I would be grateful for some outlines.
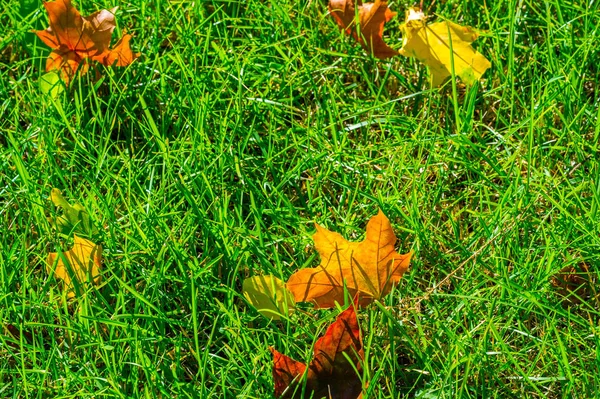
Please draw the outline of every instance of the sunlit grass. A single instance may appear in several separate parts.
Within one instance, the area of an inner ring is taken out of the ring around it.
[[[600,166],[598,10],[594,2],[435,2],[429,12],[485,31],[475,45],[493,64],[478,87],[428,89],[426,70],[413,59],[374,60],[338,31],[323,2],[77,1],[84,14],[118,5],[118,30],[133,33],[132,47],[143,55],[129,68],[107,68],[79,77],[56,102],[40,94],[38,84],[48,51],[29,31],[48,26],[40,2],[10,0],[0,13],[0,209],[3,227],[0,246],[0,397],[112,397],[269,398],[273,391],[269,345],[301,361],[310,359],[312,343],[335,317],[338,311],[295,312],[291,322],[268,322],[247,305],[240,291],[244,277],[267,272],[285,279],[296,270],[319,262],[311,241],[314,221],[351,239],[361,240],[367,220],[382,208],[395,227],[399,252],[416,251],[410,272],[390,296],[360,314],[365,344],[365,398],[595,397],[599,382],[597,269],[600,264]],[[85,206],[99,230],[104,256],[103,285],[78,300],[68,302],[59,282],[46,272],[46,255],[71,244],[52,229],[46,218],[56,212],[48,198],[52,187],[60,188],[67,199]],[[586,264],[590,283],[583,299],[564,301],[550,281],[563,267]],[[395,48],[402,46],[398,18],[386,26],[386,41]],[[402,15],[409,2],[389,4]]]

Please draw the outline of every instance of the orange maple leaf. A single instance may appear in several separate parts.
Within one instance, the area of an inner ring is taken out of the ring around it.
[[[129,45],[131,36],[125,33],[112,50],[110,46],[110,42],[113,31],[116,25],[115,18],[116,7],[110,10],[102,10],[84,18],[73,5],[70,0],[55,0],[57,1],[43,3],[49,15],[49,28],[35,32],[42,41],[53,49],[46,62],[46,71],[59,70],[64,81],[68,84],[71,79],[82,63],[82,74],[89,70],[88,59],[97,61],[107,66],[115,64],[119,66],[127,66],[138,56],[133,53]]]
[[[303,363],[294,360],[272,348],[271,348],[274,358],[273,376],[275,385],[275,397],[280,398],[319,398],[326,397],[330,399],[357,399],[362,393],[362,384],[359,376],[362,372],[362,363],[364,356],[361,333],[354,306],[351,306],[339,315],[336,321],[331,324],[324,335],[315,342],[313,358],[308,367]],[[305,380],[301,379],[305,376]]]
[[[318,267],[302,269],[292,275],[287,282],[287,287],[293,294],[297,302],[314,302],[316,307],[323,308],[334,307],[336,302],[343,303],[344,299],[344,283],[351,296],[358,294],[362,306],[389,293],[393,285],[399,282],[402,276],[408,269],[412,253],[401,255],[395,251],[394,246],[397,240],[389,220],[380,210],[378,215],[374,216],[367,225],[365,241],[359,242],[348,242],[340,234],[332,232],[316,224],[317,231],[313,236],[315,246],[321,257],[321,263]]]
[[[356,15],[355,0],[330,0],[329,5],[329,10],[341,29],[358,41],[364,49],[378,58],[383,59],[392,57],[398,55],[398,52],[387,45],[384,41],[382,36],[385,23],[391,20],[397,14],[389,10],[385,1],[377,0],[373,3],[362,3],[358,0],[358,20],[360,27],[360,37],[358,37],[354,24]]]

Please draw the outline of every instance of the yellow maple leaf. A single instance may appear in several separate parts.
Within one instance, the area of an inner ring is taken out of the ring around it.
[[[403,47],[399,50],[400,54],[409,57],[414,57],[429,67],[430,75],[430,82],[432,87],[439,86],[448,77],[452,75],[452,67],[455,74],[461,78],[465,83],[471,85],[475,83],[492,64],[480,53],[473,49],[471,43],[477,39],[478,33],[469,27],[464,27],[449,21],[439,22],[428,25],[425,22],[425,15],[417,8],[411,8],[407,11],[405,23],[401,27],[403,34]]]
[[[47,267],[50,274],[53,270],[56,277],[63,280],[68,291],[68,298],[75,296],[73,279],[76,279],[77,283],[81,285],[90,282],[97,285],[100,281],[101,277],[99,270],[101,266],[102,256],[102,247],[84,238],[74,235],[74,242],[73,247],[69,250],[64,252],[60,257],[58,253],[49,253],[47,260]]]
[[[389,293],[393,285],[399,282],[402,276],[408,269],[412,253],[402,254],[397,253],[394,248],[397,239],[387,217],[380,211],[367,223],[366,238],[361,242],[348,242],[340,234],[332,232],[316,224],[317,231],[313,236],[315,246],[321,257],[321,263],[318,267],[302,269],[292,275],[287,282],[287,287],[293,294],[297,302],[314,302],[317,307],[324,308],[335,306],[335,302],[344,303],[344,283],[351,296],[359,294],[359,303],[364,305]]]

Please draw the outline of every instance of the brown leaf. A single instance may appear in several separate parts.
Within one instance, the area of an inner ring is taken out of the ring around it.
[[[102,10],[84,18],[73,5],[70,0],[55,0],[57,1],[43,3],[49,15],[49,29],[35,32],[42,41],[54,50],[49,57],[46,64],[46,71],[60,70],[62,78],[68,83],[81,63],[90,58],[100,62],[107,66],[112,65],[116,62],[117,66],[125,66],[130,64],[136,57],[129,47],[130,35],[125,35],[114,48],[110,50],[110,40],[116,25],[115,18],[116,7],[110,10]],[[88,67],[84,62],[83,74],[87,71]]]
[[[356,15],[355,4],[355,0],[330,0],[329,5],[329,11],[336,21],[340,28],[356,39],[366,51],[378,58],[383,59],[398,55],[398,52],[387,45],[384,41],[382,36],[385,23],[388,22],[397,14],[389,10],[385,1],[377,0],[373,3],[362,3],[358,0],[358,20],[360,27],[360,37],[358,37],[354,24]]]
[[[575,266],[567,266],[560,270],[560,272],[553,276],[551,280],[552,285],[556,288],[564,300],[563,304],[567,306],[570,305],[576,305],[587,299],[592,295],[594,282],[590,274],[588,266],[584,263],[581,263]]]
[[[74,235],[74,243],[72,249],[63,253],[63,256],[59,256],[58,253],[49,253],[47,261],[47,267],[49,273],[53,271],[57,278],[62,279],[65,284],[65,288],[69,290],[68,297],[75,297],[73,280],[76,279],[78,284],[82,285],[87,282],[95,284],[99,284],[101,277],[99,270],[101,266],[102,256],[102,247],[84,238]]]
[[[302,398],[355,399],[361,395],[362,385],[360,378],[364,356],[361,333],[354,306],[351,306],[338,316],[335,322],[331,324],[324,335],[315,342],[313,359],[307,367],[302,363],[294,360],[271,348],[274,358],[274,365],[273,374],[275,385],[275,397],[280,398]],[[302,394],[304,388],[304,397]]]
[[[378,215],[372,218],[367,225],[365,241],[359,242],[348,242],[340,234],[332,232],[316,224],[317,232],[313,236],[315,246],[321,257],[321,263],[318,267],[302,269],[292,275],[287,282],[287,287],[294,295],[296,302],[314,302],[316,307],[327,308],[335,306],[335,302],[344,303],[344,283],[351,296],[359,295],[361,305],[365,305],[389,293],[393,285],[399,282],[402,276],[408,269],[412,253],[401,255],[395,251],[394,246],[397,240],[389,220],[380,210]]]

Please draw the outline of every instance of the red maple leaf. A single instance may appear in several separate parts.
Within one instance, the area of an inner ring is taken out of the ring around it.
[[[287,398],[296,399],[300,398],[357,399],[362,394],[362,383],[360,377],[364,355],[362,344],[362,338],[354,306],[350,307],[340,314],[334,323],[330,325],[326,332],[315,344],[313,358],[308,367],[303,363],[296,361],[272,348],[271,348],[274,358],[273,376],[275,385],[275,397],[280,398]]]

